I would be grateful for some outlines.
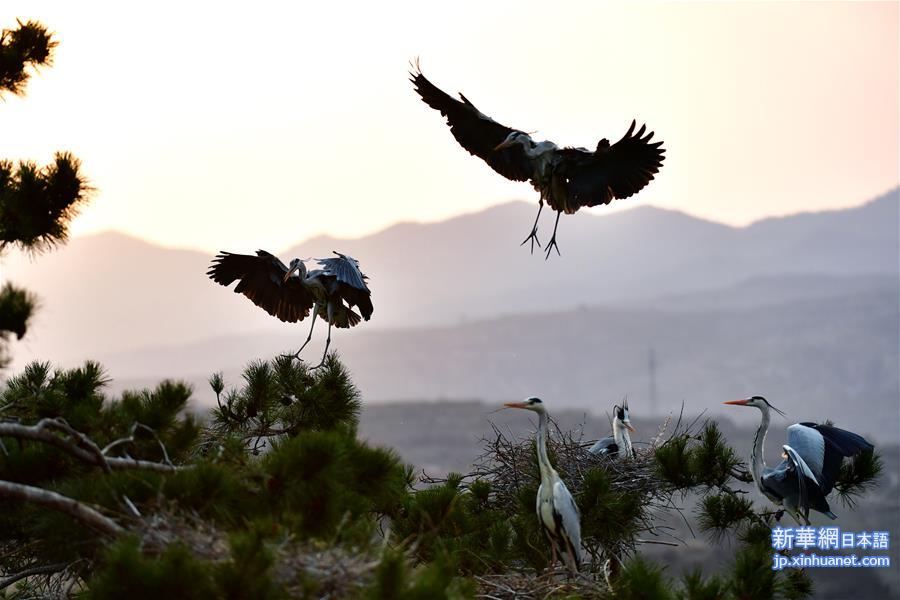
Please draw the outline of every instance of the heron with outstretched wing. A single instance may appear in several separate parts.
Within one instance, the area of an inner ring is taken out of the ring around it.
[[[332,327],[349,328],[358,324],[361,319],[368,321],[374,311],[366,276],[360,270],[358,261],[347,255],[334,252],[336,258],[317,259],[320,269],[309,271],[304,261],[298,258],[292,260],[289,267],[269,252],[258,250],[256,256],[222,252],[215,257],[207,274],[213,281],[227,287],[237,280],[234,292],[243,294],[255,304],[280,320],[291,323],[300,321],[313,314],[308,337],[293,357],[297,359],[311,339],[317,316],[328,323],[328,335],[322,359],[315,369],[323,365],[330,345]],[[354,307],[360,311],[361,316],[354,311]]]
[[[630,197],[644,188],[658,172],[664,160],[663,142],[650,142],[654,134],[643,125],[635,131],[637,123],[633,121],[624,136],[614,144],[603,138],[593,151],[582,148],[561,148],[551,141],[536,142],[528,133],[501,124],[481,112],[461,93],[459,101],[438,88],[426,78],[416,64],[410,74],[415,90],[426,104],[444,116],[455,139],[469,153],[482,159],[499,174],[513,181],[529,181],[540,194],[539,209],[531,233],[521,244],[531,241],[531,251],[537,241],[538,221],[545,201],[557,214],[552,237],[546,248],[547,259],[554,248],[560,253],[555,238],[561,213],[573,214],[583,207],[591,207]]]
[[[874,450],[874,446],[858,434],[829,425],[806,422],[794,424],[788,427],[788,443],[782,446],[784,460],[775,468],[766,467],[763,454],[764,442],[770,423],[770,412],[774,411],[783,416],[783,412],[773,406],[763,396],[754,396],[747,399],[728,401],[724,404],[756,407],[762,412],[761,424],[755,435],[750,457],[752,477],[761,493],[774,503],[783,506],[798,523],[809,525],[809,510],[816,510],[831,518],[836,518],[827,501],[827,496],[833,489],[844,459],[866,451]]]

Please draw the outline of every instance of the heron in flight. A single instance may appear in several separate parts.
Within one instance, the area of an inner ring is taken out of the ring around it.
[[[558,551],[562,555],[564,562],[571,573],[577,573],[581,560],[580,513],[572,495],[550,462],[547,450],[548,422],[548,413],[542,400],[532,397],[522,402],[506,403],[506,407],[530,410],[538,414],[539,422],[536,438],[538,461],[541,481],[536,498],[536,509],[538,520],[550,542],[552,555],[551,565],[555,563]]]
[[[635,457],[635,452],[631,440],[629,432],[634,432],[635,430],[630,423],[628,403],[626,399],[621,406],[615,404],[613,413],[614,417],[612,422],[613,436],[600,439],[588,450],[591,454],[608,456],[615,458]]]
[[[810,509],[820,512],[832,519],[836,519],[825,497],[831,492],[840,471],[843,459],[875,447],[858,434],[828,425],[806,422],[794,424],[788,427],[788,443],[782,446],[784,460],[775,468],[768,468],[764,463],[763,447],[770,421],[770,412],[774,411],[783,416],[783,412],[773,406],[763,396],[754,396],[747,399],[728,401],[723,404],[756,407],[762,412],[761,424],[756,433],[751,451],[751,469],[753,480],[762,494],[777,505],[783,506],[799,524],[810,525],[809,514]]]
[[[457,100],[432,84],[415,64],[410,75],[416,91],[424,102],[444,116],[457,142],[467,151],[483,160],[498,173],[513,181],[529,181],[540,194],[538,212],[531,232],[522,244],[531,241],[532,252],[537,239],[538,222],[545,200],[557,214],[552,237],[546,248],[546,259],[554,248],[559,255],[556,233],[561,213],[572,214],[585,206],[591,207],[630,197],[645,187],[659,170],[664,159],[663,142],[649,142],[654,134],[643,125],[635,132],[636,124],[634,120],[621,140],[611,145],[607,138],[601,139],[593,151],[583,148],[559,147],[551,141],[536,142],[529,133],[502,125],[481,112],[463,95]]]
[[[316,318],[324,319],[328,324],[328,335],[321,362],[315,368],[323,366],[330,344],[332,326],[347,328],[357,325],[361,319],[369,320],[373,311],[370,291],[366,282],[368,278],[360,270],[357,260],[347,255],[334,252],[336,258],[317,259],[319,269],[309,271],[304,261],[298,258],[292,260],[289,267],[269,252],[258,250],[256,256],[221,252],[215,257],[207,274],[213,281],[227,287],[238,279],[234,292],[243,294],[255,304],[283,322],[298,322],[313,314],[308,336],[298,352],[290,356],[297,358],[311,339]],[[358,308],[362,316],[354,311],[353,307]]]

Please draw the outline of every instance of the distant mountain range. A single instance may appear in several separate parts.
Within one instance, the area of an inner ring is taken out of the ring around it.
[[[371,278],[375,311],[372,321],[351,332],[335,332],[333,346],[344,355],[367,399],[475,398],[502,399],[540,392],[572,407],[604,406],[627,392],[655,413],[683,400],[694,409],[738,395],[760,392],[790,409],[794,402],[817,411],[803,418],[831,417],[844,423],[849,400],[862,400],[896,416],[898,393],[898,297],[900,201],[896,190],[858,208],[769,219],[744,228],[734,228],[646,206],[604,216],[583,214],[561,220],[559,239],[563,255],[546,260],[518,245],[530,226],[534,206],[517,202],[433,224],[400,224],[355,241],[318,237],[280,254],[284,257],[327,256],[333,248],[357,257]],[[247,360],[284,351],[305,338],[305,325],[282,325],[243,299],[210,282],[204,275],[211,256],[192,251],[164,249],[122,235],[110,233],[80,238],[32,263],[17,255],[4,258],[6,276],[40,294],[43,305],[27,338],[12,349],[18,365],[36,357],[69,364],[91,357],[101,359],[120,384],[147,383],[168,375],[200,382],[217,369],[233,377]],[[650,408],[650,349],[655,353],[657,406]],[[322,347],[310,345],[310,357]]]

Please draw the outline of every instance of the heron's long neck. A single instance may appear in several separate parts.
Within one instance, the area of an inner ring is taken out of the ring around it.
[[[528,136],[526,135],[522,135],[515,139],[522,147],[525,154],[531,159],[535,159],[540,158],[552,151],[556,149],[556,145],[551,142],[543,142],[537,143]]]
[[[618,421],[618,419],[613,419],[613,437],[619,449],[620,456],[631,456],[632,445],[627,428]]]
[[[539,423],[536,438],[539,467],[542,481],[553,479],[552,478],[554,471],[549,459],[547,448],[547,443],[549,420],[547,413],[543,411],[539,413]]]
[[[770,416],[768,410],[761,409],[762,416],[760,425],[756,433],[751,451],[751,466],[753,479],[759,487],[760,486],[762,473],[765,467],[764,454],[764,442],[770,422]]]

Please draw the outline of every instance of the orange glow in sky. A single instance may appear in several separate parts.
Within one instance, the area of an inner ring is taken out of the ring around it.
[[[0,105],[0,157],[48,161],[55,150],[71,150],[81,159],[98,195],[73,226],[77,235],[113,228],[160,244],[205,249],[283,248],[317,233],[355,237],[403,220],[436,220],[513,199],[538,200],[528,184],[508,182],[458,146],[439,115],[420,102],[407,80],[408,61],[419,55],[425,75],[448,92],[462,91],[482,110],[503,123],[564,144],[593,147],[599,138],[619,139],[633,117],[645,122],[667,143],[667,159],[657,180],[618,209],[649,203],[732,224],[743,224],[766,216],[860,204],[898,184],[898,171],[898,3],[660,3],[528,2],[380,3],[178,2],[128,3],[52,0],[5,0],[0,7],[0,27],[14,27],[16,18],[40,20],[58,35],[55,64],[34,76],[23,98],[7,97]]]

